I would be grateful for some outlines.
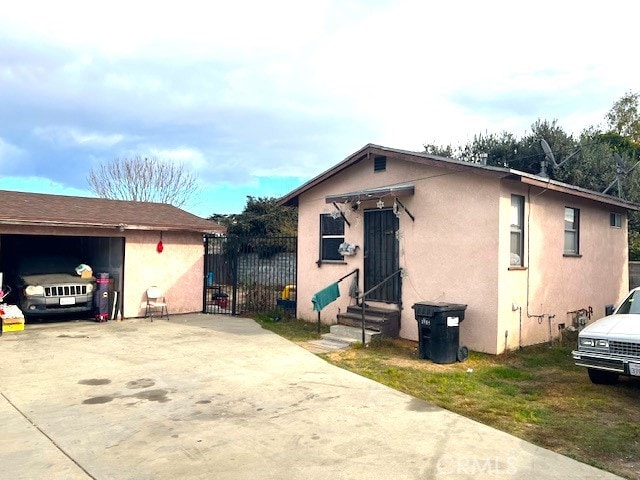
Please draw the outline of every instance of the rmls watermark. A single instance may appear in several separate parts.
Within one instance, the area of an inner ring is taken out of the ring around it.
[[[448,475],[481,475],[485,478],[493,476],[498,477],[506,475],[514,475],[518,472],[514,459],[510,457],[503,457],[497,456],[489,457],[467,456],[447,454],[439,458],[436,465],[436,469],[439,474]]]

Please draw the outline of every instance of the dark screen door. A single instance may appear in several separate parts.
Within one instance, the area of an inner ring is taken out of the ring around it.
[[[366,292],[399,269],[399,248],[396,236],[399,226],[399,220],[390,208],[364,211],[364,287]],[[400,278],[396,276],[367,296],[368,300],[380,301],[390,303],[398,303],[400,292]]]

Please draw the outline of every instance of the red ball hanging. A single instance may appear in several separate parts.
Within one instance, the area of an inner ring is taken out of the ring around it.
[[[158,243],[156,248],[158,253],[163,253],[163,247],[164,249],[163,244],[161,239]]]

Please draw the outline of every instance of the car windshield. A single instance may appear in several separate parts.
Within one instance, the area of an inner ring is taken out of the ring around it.
[[[619,314],[636,314],[640,313],[640,290],[631,293],[624,302],[620,306],[616,313]]]
[[[78,260],[70,257],[54,256],[32,256],[22,258],[18,266],[18,273],[21,275],[45,274],[60,273],[73,273],[75,267],[79,264]]]

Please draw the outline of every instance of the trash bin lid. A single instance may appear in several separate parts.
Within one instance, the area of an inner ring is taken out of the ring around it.
[[[432,317],[435,313],[453,311],[460,311],[464,312],[468,306],[465,304],[459,304],[443,302],[433,302],[425,301],[415,303],[412,307],[415,311],[415,316],[423,316]]]

